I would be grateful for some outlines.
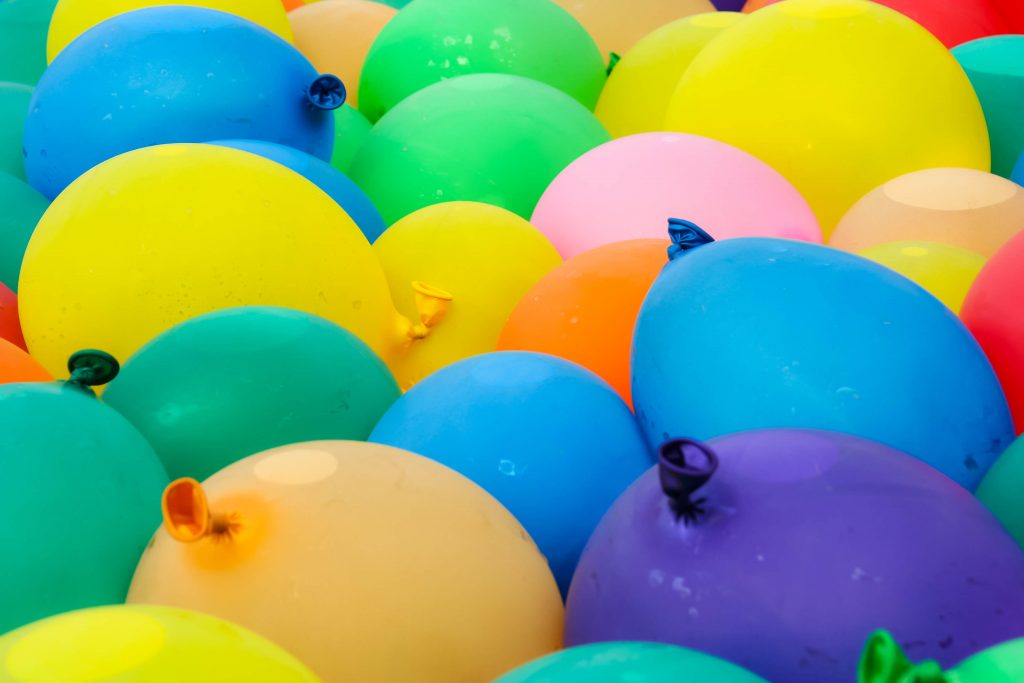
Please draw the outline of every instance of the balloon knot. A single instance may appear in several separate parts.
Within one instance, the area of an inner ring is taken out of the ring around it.
[[[669,227],[668,231],[672,244],[668,249],[668,256],[671,261],[683,255],[688,251],[715,241],[711,235],[694,223],[686,220],[675,218],[668,218]]]
[[[118,361],[111,355],[102,351],[89,349],[76,352],[70,357],[67,367],[71,377],[64,383],[71,387],[95,395],[91,387],[103,385],[109,383],[118,375],[120,368]]]
[[[621,56],[613,51],[609,53],[609,60],[608,65],[606,71],[607,76],[611,76],[611,75],[621,60]]]
[[[706,514],[706,498],[693,498],[694,494],[709,481],[718,468],[719,461],[717,456],[711,448],[702,442],[690,439],[673,439],[663,444],[659,450],[659,479],[663,491],[668,498],[677,521],[681,520],[688,526],[697,522],[700,517]]]
[[[340,78],[330,74],[325,74],[318,77],[309,87],[307,91],[308,100],[315,108],[323,110],[335,110],[342,106],[346,100],[347,94],[346,88]]]
[[[453,300],[453,296],[444,290],[419,281],[413,281],[412,286],[414,291],[415,303],[419,318],[419,324],[410,324],[407,333],[408,338],[413,341],[423,339],[429,336],[433,327],[442,322]]]
[[[900,647],[888,631],[880,630],[871,635],[863,653],[858,668],[858,683],[951,683],[950,678],[944,674],[938,663],[930,660],[915,665],[908,660]]]

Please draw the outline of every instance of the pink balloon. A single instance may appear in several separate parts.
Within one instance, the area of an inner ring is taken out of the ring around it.
[[[612,242],[642,238],[666,238],[668,217],[676,217],[692,221],[718,239],[748,236],[770,236],[822,243],[822,234],[814,213],[801,195],[782,175],[752,155],[727,144],[700,136],[676,133],[646,133],[616,139],[587,152],[562,171],[548,187],[536,207],[530,222],[547,236],[565,259]]]

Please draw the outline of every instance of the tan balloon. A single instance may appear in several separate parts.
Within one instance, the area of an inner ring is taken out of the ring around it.
[[[715,8],[709,0],[631,0],[627,2],[620,0],[555,0],[555,2],[571,13],[590,33],[605,57],[614,52],[621,56],[646,35],[656,29],[682,17],[705,12],[714,12]]]
[[[860,199],[843,217],[829,241],[830,246],[853,252],[859,252],[876,245],[899,241],[929,241],[962,248],[989,258],[1003,244],[1024,227],[1024,188],[1004,178],[982,171],[960,168],[935,168],[907,174],[886,182]]]
[[[561,646],[563,610],[559,593],[546,562],[522,527],[496,500],[466,478],[426,458],[391,447],[360,442],[324,441],[287,446],[253,455],[217,473],[202,485],[187,479],[172,483],[163,497],[165,523],[140,561],[129,594],[129,603],[168,605],[205,612],[242,625],[276,642],[311,667],[326,683],[485,682],[520,664]]]

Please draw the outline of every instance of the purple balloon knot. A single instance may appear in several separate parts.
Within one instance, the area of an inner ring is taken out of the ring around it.
[[[691,250],[715,241],[712,236],[693,222],[676,218],[668,218],[669,227],[668,231],[672,244],[668,249],[669,260],[674,260]]]
[[[318,77],[309,87],[307,91],[307,97],[313,107],[323,110],[335,110],[343,105],[347,96],[346,88],[339,77],[329,74],[325,74]]]
[[[662,488],[678,521],[682,520],[686,526],[695,523],[701,515],[705,514],[705,498],[693,498],[694,494],[707,483],[718,468],[719,461],[717,456],[711,448],[702,442],[690,439],[681,438],[671,440],[663,444],[659,450],[659,479]]]

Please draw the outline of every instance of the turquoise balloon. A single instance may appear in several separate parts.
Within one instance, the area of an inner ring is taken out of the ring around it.
[[[358,110],[347,104],[334,110],[335,130],[335,140],[333,152],[330,162],[333,167],[347,175],[357,152],[370,133],[372,125]]]
[[[632,642],[614,642],[581,646],[560,651],[529,663],[497,679],[494,683],[638,683],[766,683],[764,679],[732,663],[697,651],[665,644]]]
[[[34,86],[47,66],[46,55],[46,46],[49,23],[58,0],[2,0],[0,4],[0,81],[12,81]]]
[[[0,385],[0,479],[4,484],[0,504],[0,633],[45,617],[75,609],[124,601],[136,564],[161,519],[160,498],[169,480],[157,456],[142,436],[120,415],[83,390],[70,385],[40,383]]]
[[[5,173],[0,173],[0,281],[13,291],[17,290],[24,253],[35,227],[50,204],[46,198],[25,182]]]
[[[996,461],[978,487],[976,494],[981,501],[1000,521],[1020,545],[1024,549],[1024,507],[1020,501],[1021,492],[1024,488],[1024,437],[1017,439]]]
[[[398,385],[385,365],[364,342],[343,328],[311,314],[277,307],[242,307],[209,313],[177,325],[148,343],[126,362],[119,376],[106,390],[103,399],[127,418],[150,441],[172,477],[204,478],[248,455],[279,446],[311,440],[365,440],[380,417],[400,395]]]
[[[21,179],[25,178],[22,141],[25,121],[34,88],[23,84],[10,82],[0,82],[0,171]]]

